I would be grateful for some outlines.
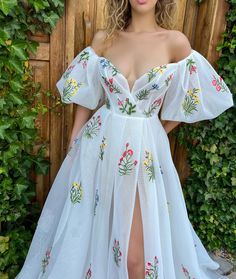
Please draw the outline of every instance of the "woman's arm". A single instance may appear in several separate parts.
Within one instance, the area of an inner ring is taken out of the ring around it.
[[[164,120],[166,121],[161,121],[162,124],[167,134],[181,123],[181,122],[174,121],[170,121]]]
[[[70,149],[76,136],[79,132],[80,130],[86,122],[90,117],[92,112],[93,111],[89,109],[80,105],[76,105],[76,109],[74,122],[70,139],[69,144],[67,148],[67,152],[69,152]]]
[[[93,113],[93,111],[85,107],[78,105],[77,106],[75,116],[75,118],[72,131],[68,147],[68,152],[73,143],[73,141],[80,130],[85,123],[90,117]],[[98,30],[94,35],[91,44],[92,47],[98,55],[102,55],[103,43],[104,40],[106,36],[106,33],[102,30]]]

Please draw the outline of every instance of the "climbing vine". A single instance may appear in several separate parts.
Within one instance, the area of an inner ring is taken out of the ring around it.
[[[188,157],[188,162],[191,170],[191,174],[187,179],[183,188],[190,219],[196,230],[206,246],[212,250],[223,248],[235,255],[236,249],[236,147],[236,111],[234,107],[226,111],[217,118],[207,121],[202,121],[193,125],[181,125],[180,129],[175,132],[180,143],[187,147]],[[229,10],[226,16],[227,25],[226,30],[222,35],[222,41],[217,45],[217,50],[222,52],[217,64],[219,73],[224,79],[232,93],[236,94],[236,56],[235,52],[236,42],[236,0],[229,0]]]
[[[14,278],[18,272],[26,256],[31,239],[36,225],[36,221],[39,215],[40,209],[35,200],[35,183],[33,179],[33,172],[40,174],[47,174],[49,163],[45,158],[45,153],[46,143],[41,142],[36,125],[36,118],[40,115],[46,113],[49,109],[42,104],[42,94],[47,94],[48,98],[53,96],[48,92],[42,92],[40,84],[34,83],[32,69],[29,63],[29,53],[36,53],[38,43],[30,39],[30,35],[34,34],[38,31],[46,33],[50,33],[63,11],[63,0],[27,0],[22,1],[12,0],[0,0],[0,121],[0,237],[0,279]]]

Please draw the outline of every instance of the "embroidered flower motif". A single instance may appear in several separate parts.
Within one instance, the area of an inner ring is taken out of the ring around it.
[[[100,115],[95,116],[97,117],[93,116],[92,117],[92,118],[87,124],[84,131],[83,136],[90,139],[94,138],[97,134],[100,129],[101,123],[101,119]]]
[[[155,172],[154,168],[153,159],[151,152],[149,152],[145,150],[145,159],[143,163],[145,167],[145,171],[146,171],[149,178],[149,182],[151,180],[153,181],[155,178]]]
[[[113,248],[112,246],[113,252],[113,257],[115,262],[118,267],[120,266],[121,259],[122,255],[122,251],[121,253],[120,248],[119,240],[114,239]]]
[[[124,101],[119,99],[118,97],[118,103],[119,109],[120,109],[122,113],[127,113],[125,114],[131,115],[131,114],[136,112],[136,104],[133,105],[129,100],[129,98],[126,98]]]
[[[46,271],[46,267],[48,266],[51,254],[51,251],[52,247],[46,250],[45,256],[42,261],[42,272],[45,273]]]
[[[190,76],[193,72],[196,73],[197,71],[196,63],[193,59],[189,58],[188,60],[187,58],[187,62],[186,65],[190,73]]]
[[[217,76],[213,75],[212,84],[219,93],[219,91],[223,92],[227,91],[227,89],[223,82],[223,80],[221,76],[215,77]]]
[[[198,93],[200,90],[199,88],[193,88],[193,90],[189,89],[188,91],[187,89],[187,94],[186,94],[183,102],[182,105],[183,111],[184,109],[185,116],[187,116],[193,113],[193,111],[197,111],[197,104],[201,103],[200,102],[199,98]]]
[[[148,82],[149,82],[157,76],[157,74],[163,74],[164,70],[167,68],[167,64],[165,64],[163,65],[157,66],[151,69],[147,74],[148,78]]]
[[[128,149],[129,145],[129,143],[126,143],[126,148],[125,150],[120,158],[118,165],[119,167],[119,174],[121,175],[125,175],[130,174],[133,169],[133,167],[137,165],[137,160],[133,160],[132,158],[133,154],[133,150],[132,149]]]
[[[80,203],[82,199],[83,195],[83,189],[81,183],[74,182],[72,185],[70,192],[70,197],[71,201],[73,204],[78,203]]]
[[[111,61],[106,58],[102,58],[100,61],[101,64],[103,68],[109,67],[108,68],[112,69],[112,76],[118,75],[116,74],[121,72],[111,63]]]
[[[122,93],[119,87],[117,86],[113,83],[114,79],[112,78],[107,79],[106,77],[102,75],[102,79],[103,79],[105,84],[108,88],[110,93],[120,94]]]
[[[90,265],[86,273],[85,279],[88,279],[92,277],[92,275],[91,262]]]
[[[100,150],[99,157],[102,161],[103,160],[104,152],[104,150],[107,145],[108,144],[104,141],[106,141],[106,137],[103,136],[102,143],[100,145]]]
[[[78,63],[79,63],[83,62],[82,63],[83,68],[86,68],[87,66],[87,62],[89,59],[89,51],[85,50],[83,50],[80,55],[79,58]]]
[[[157,256],[155,256],[153,262],[154,263],[148,262],[146,263],[145,270],[145,279],[158,279],[158,261]]]
[[[140,100],[148,99],[149,94],[154,90],[158,90],[159,89],[159,85],[155,83],[153,83],[151,88],[147,89],[140,90],[136,95],[136,97],[139,101]]]
[[[68,78],[68,77],[72,71],[75,66],[76,65],[70,65],[67,69],[63,75],[64,80],[65,79]]]
[[[195,277],[191,277],[189,273],[189,272],[186,267],[183,266],[183,264],[180,266],[182,266],[182,270],[184,274],[187,279],[195,279]]]
[[[96,189],[95,197],[94,210],[94,217],[96,214],[96,210],[99,200],[99,198],[98,189]]]
[[[105,105],[107,109],[110,109],[111,105],[110,106],[110,102],[106,94],[105,101]]]
[[[173,73],[171,74],[166,78],[168,79],[165,79],[165,83],[167,87],[168,86],[170,81],[172,80],[174,76]]]
[[[158,108],[156,107],[159,107],[162,101],[162,97],[161,97],[157,99],[150,105],[150,106],[147,111],[145,109],[143,112],[144,115],[146,115],[146,117],[151,117],[156,109]]]
[[[66,79],[65,82],[63,90],[63,93],[62,100],[66,102],[67,101],[71,101],[71,97],[75,95],[79,89],[81,87],[85,84],[82,82],[77,83],[77,81],[75,79],[71,78],[70,79]]]

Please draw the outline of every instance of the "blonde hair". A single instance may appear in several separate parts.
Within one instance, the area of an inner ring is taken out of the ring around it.
[[[106,23],[105,27],[106,33],[106,42],[113,39],[116,34],[116,31],[120,30],[124,30],[128,25],[130,21],[131,17],[131,6],[128,0],[106,0],[104,8],[104,13],[106,16]],[[163,28],[167,29],[171,29],[175,26],[177,6],[176,0],[157,0],[155,8],[155,18],[158,25]]]

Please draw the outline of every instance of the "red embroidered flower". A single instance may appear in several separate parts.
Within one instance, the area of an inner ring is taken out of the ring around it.
[[[158,260],[156,256],[155,255],[153,262],[153,263],[149,261],[146,263],[145,270],[145,279],[158,279]]]
[[[134,150],[130,149],[127,151],[130,156],[134,155],[133,154],[133,151]]]
[[[126,143],[126,148],[124,152],[123,150],[122,156],[121,156],[118,164],[119,168],[119,172],[121,176],[122,175],[130,174],[133,168],[133,166],[136,166],[137,162],[137,160],[135,160],[133,161],[132,157],[134,153],[135,152],[131,149],[128,149],[129,143]]]
[[[197,67],[193,65],[192,65],[190,69],[190,73],[191,75],[194,71],[196,74]]]
[[[82,64],[83,68],[86,68],[87,66],[87,61],[84,61]]]
[[[217,82],[215,78],[214,80],[212,80],[213,87],[214,86],[216,86]]]
[[[119,98],[118,100],[118,104],[120,107],[123,103],[123,100],[122,102]]]
[[[88,279],[92,277],[91,263],[90,266],[88,270],[87,271],[85,279]]]

